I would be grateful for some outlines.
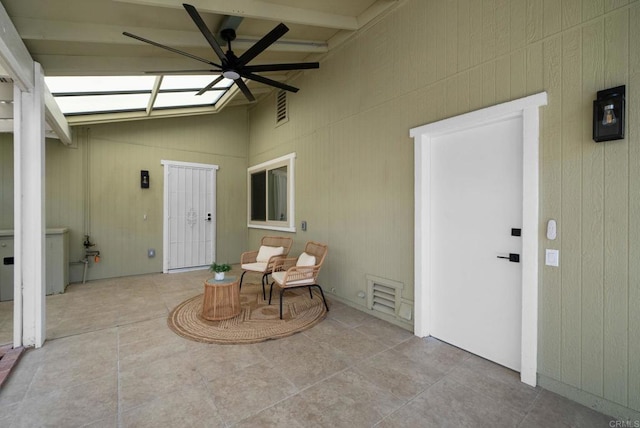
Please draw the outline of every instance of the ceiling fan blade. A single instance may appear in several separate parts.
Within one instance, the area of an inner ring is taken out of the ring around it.
[[[211,65],[219,69],[223,68],[221,66],[212,62],[208,60],[186,52],[167,46],[133,34],[128,32],[123,32],[123,35],[127,36],[132,38],[149,44],[169,51],[175,53],[179,54],[204,63]]]
[[[199,92],[195,94],[198,95],[198,96],[203,94],[212,88],[218,83],[224,79],[224,78],[221,74],[219,77],[214,80],[206,86],[199,91]]]
[[[221,61],[224,63],[227,59],[225,54],[217,41],[205,23],[200,15],[197,11],[194,6],[184,3],[183,2],[183,6],[191,17],[194,22]]]
[[[234,81],[245,96],[250,102],[255,101],[255,98],[245,83],[241,78],[239,78]]]
[[[249,79],[275,87],[292,92],[298,92],[298,88],[286,84],[248,72],[240,71],[241,76],[245,77]]]
[[[240,66],[247,64],[250,61],[267,48],[284,34],[289,31],[288,27],[285,24],[281,23],[263,37],[241,55],[236,63]]]
[[[319,68],[319,62],[306,62],[304,63],[294,63],[276,64],[250,65],[242,67],[242,70],[250,72],[258,72],[281,71],[292,70],[311,69],[315,69]]]

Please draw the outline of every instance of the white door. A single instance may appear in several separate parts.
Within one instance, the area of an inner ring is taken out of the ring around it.
[[[164,257],[164,272],[204,268],[208,267],[215,259],[215,234],[216,226],[215,213],[216,165],[209,165],[177,162],[163,161],[165,169],[165,182]]]
[[[522,117],[513,117],[496,122],[434,138],[431,147],[430,171],[431,191],[429,202],[430,223],[431,313],[432,336],[520,372],[521,361],[522,279],[521,264],[502,257],[521,254],[522,242],[517,230],[522,228],[523,146]]]

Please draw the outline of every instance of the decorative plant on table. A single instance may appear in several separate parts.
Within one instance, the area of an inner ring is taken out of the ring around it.
[[[220,280],[224,279],[224,273],[230,271],[232,267],[228,264],[222,263],[224,264],[218,264],[215,262],[210,265],[210,271],[211,271],[215,273],[214,278],[216,280]]]

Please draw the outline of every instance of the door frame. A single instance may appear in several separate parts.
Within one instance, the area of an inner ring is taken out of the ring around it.
[[[431,186],[430,179],[431,142],[433,138],[455,132],[489,124],[513,117],[521,117],[523,130],[523,195],[522,272],[522,302],[521,381],[535,387],[537,381],[537,329],[538,295],[539,163],[539,107],[547,105],[547,95],[545,91],[537,94],[485,108],[411,129],[410,135],[414,140],[415,181],[414,186],[415,209],[414,224],[414,311],[415,315],[414,334],[419,337],[430,336],[430,296],[432,285],[430,279],[430,253],[431,241],[429,211]]]
[[[212,229],[212,253],[215,258],[216,252],[216,236],[217,222],[216,207],[217,191],[216,189],[218,165],[165,160],[161,160],[161,163],[164,167],[163,178],[164,176],[163,193],[163,273],[177,272],[193,269],[187,268],[179,270],[170,270],[169,255],[170,244],[169,239],[169,223],[168,219],[169,215],[169,167],[175,166],[210,169],[213,171],[213,184],[214,193],[212,203],[212,210],[214,226]]]

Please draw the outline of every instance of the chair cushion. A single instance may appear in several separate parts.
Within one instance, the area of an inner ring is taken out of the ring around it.
[[[283,255],[284,249],[281,245],[280,247],[260,246],[256,259],[257,262],[268,262],[272,256]]]
[[[267,263],[265,262],[257,262],[253,263],[242,264],[241,267],[244,270],[256,272],[265,272],[267,268]]]
[[[306,279],[301,279],[293,281],[289,281],[285,284],[283,284],[284,278],[286,271],[278,271],[273,273],[272,274],[272,278],[278,285],[286,287],[286,286],[309,285],[314,284],[314,279],[313,277]]]
[[[298,258],[297,263],[296,261],[296,266],[314,266],[316,263],[316,257],[305,252],[303,252]]]

